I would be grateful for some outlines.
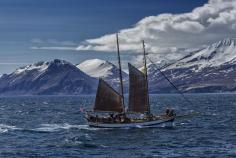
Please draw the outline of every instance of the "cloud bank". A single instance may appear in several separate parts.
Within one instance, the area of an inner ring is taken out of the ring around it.
[[[72,46],[74,46],[78,44],[72,41],[59,41],[55,39],[48,39],[44,40],[39,38],[34,38],[36,39],[32,39],[31,42],[35,44],[42,44],[46,45],[44,44],[57,45]]]
[[[156,53],[162,56],[169,55],[178,52],[179,48],[194,48],[198,47],[202,45],[209,44],[227,37],[236,37],[236,0],[209,0],[206,4],[200,7],[194,9],[192,12],[180,14],[162,14],[155,16],[150,16],[145,18],[141,20],[131,28],[124,29],[119,31],[120,43],[120,48],[122,51],[133,52],[138,52],[142,50],[141,45],[141,40],[145,40],[148,52]],[[94,39],[89,39],[81,43],[76,49],[79,50],[108,51],[109,52],[116,51],[116,47],[115,34],[110,34]]]
[[[69,47],[55,46],[48,46],[50,47],[44,46],[34,46],[30,47],[30,49],[37,50],[60,50],[64,51],[65,50],[72,50],[74,51],[78,50],[74,47]]]
[[[72,50],[76,51],[77,49],[78,44],[72,41],[59,41],[55,39],[48,39],[44,40],[39,38],[34,38],[36,39],[32,39],[31,42],[34,46],[30,47],[30,49],[37,50]],[[38,46],[35,46],[36,45]]]

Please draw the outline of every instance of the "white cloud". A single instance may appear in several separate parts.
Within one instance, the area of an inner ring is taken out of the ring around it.
[[[30,47],[30,49],[37,50],[76,50],[76,48],[74,47],[51,47],[53,46],[48,47],[44,47],[32,46],[34,47]]]
[[[31,42],[35,45],[29,48],[35,50],[72,50],[76,51],[77,49],[78,44],[74,43],[76,42],[70,41],[61,41],[54,39],[49,39],[45,40],[37,38],[31,40]]]
[[[160,58],[170,57],[174,58],[176,56],[181,57],[181,51],[174,51],[180,48],[195,48],[204,45],[209,44],[227,37],[236,37],[236,0],[209,0],[209,2],[200,7],[194,9],[192,12],[180,14],[162,14],[155,16],[150,16],[145,18],[141,20],[131,28],[124,29],[119,31],[120,41],[120,47],[122,51],[128,51],[137,52],[141,51],[141,40],[145,40],[147,44],[147,51],[158,54]],[[116,51],[116,43],[115,34],[110,34],[94,39],[89,39],[81,43],[77,48],[77,50],[84,50],[107,51]]]
[[[120,50],[123,52],[133,52],[138,54],[133,60],[137,61],[137,63],[141,63],[142,57],[138,55],[142,50],[141,40],[145,40],[147,52],[151,53],[150,56],[158,62],[161,63],[178,59],[189,53],[180,48],[196,48],[213,43],[224,38],[229,38],[227,37],[236,38],[236,0],[210,0],[202,6],[194,9],[190,13],[174,14],[167,13],[154,16],[150,16],[142,19],[130,28],[119,30]],[[78,51],[85,50],[108,52],[112,52],[117,50],[115,34],[111,33],[94,39],[88,39],[82,42],[79,46],[75,43],[70,41],[60,41],[52,39],[47,40],[37,39],[31,41],[38,46],[32,47],[30,49],[45,50],[73,50]]]
[[[0,65],[25,65],[30,63],[26,63],[16,62],[0,62]]]
[[[39,38],[35,38],[31,40],[32,43],[37,44],[48,44],[53,45],[51,44],[56,45],[60,45],[71,46],[75,46],[78,44],[72,41],[61,41],[54,39],[48,39],[44,40]]]

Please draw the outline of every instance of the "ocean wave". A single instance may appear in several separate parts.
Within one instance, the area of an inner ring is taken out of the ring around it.
[[[94,141],[90,135],[86,133],[87,134],[81,134],[80,132],[81,135],[73,137],[66,138],[62,144],[61,145],[61,146],[66,147],[74,147],[79,146],[81,148],[107,148],[109,147],[103,144],[94,142]]]
[[[89,127],[88,125],[73,125],[66,123],[62,124],[40,124],[39,127],[33,128],[17,128],[19,127],[4,124],[0,124],[0,133],[5,133],[9,131],[18,130],[24,131],[37,132],[56,132],[62,130],[78,129],[79,130],[89,130],[91,131],[100,130],[100,128]]]
[[[18,130],[21,129],[14,126],[4,124],[0,124],[0,133],[5,133],[9,131],[10,130]]]
[[[54,132],[62,130],[76,129],[83,130],[98,130],[98,128],[89,127],[88,125],[71,125],[67,123],[63,123],[65,124],[41,124],[40,127],[33,129],[33,131],[44,132]]]

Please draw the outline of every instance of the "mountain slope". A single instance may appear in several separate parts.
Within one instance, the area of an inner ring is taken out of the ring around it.
[[[198,51],[190,53],[189,55],[166,68],[162,70],[167,77],[180,89],[185,92],[229,92],[236,91],[236,57],[236,39],[225,39],[215,43]],[[148,70],[149,68],[149,76],[151,88],[151,92],[155,93],[160,92],[164,92],[175,91],[170,86],[170,85],[156,69],[154,65],[150,64]]]
[[[79,69],[85,72],[89,75],[93,77],[99,78],[100,77],[107,77],[113,75],[113,71],[117,69],[114,69],[117,67],[111,63],[103,60],[97,59],[91,59],[87,60],[83,62],[76,66],[79,68]]]
[[[97,83],[97,80],[89,76],[80,70],[75,66],[66,61],[62,60],[55,59],[55,60],[48,62],[40,62],[20,68],[11,74],[7,74],[3,75],[0,79],[0,95],[40,95],[73,94],[90,94],[95,92]]]

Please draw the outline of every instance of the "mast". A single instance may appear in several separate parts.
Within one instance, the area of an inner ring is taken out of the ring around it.
[[[149,97],[148,81],[147,67],[146,60],[146,54],[147,56],[145,48],[145,44],[144,40],[142,40],[143,50],[143,57],[144,67],[146,82],[147,95],[148,113],[149,114],[150,114],[150,110]]]
[[[122,103],[124,111],[125,114],[125,110],[124,97],[123,83],[122,74],[122,70],[121,66],[120,53],[119,45],[118,32],[116,35],[117,47],[118,57],[119,71],[120,84],[121,98],[122,96],[121,100],[122,98]]]

